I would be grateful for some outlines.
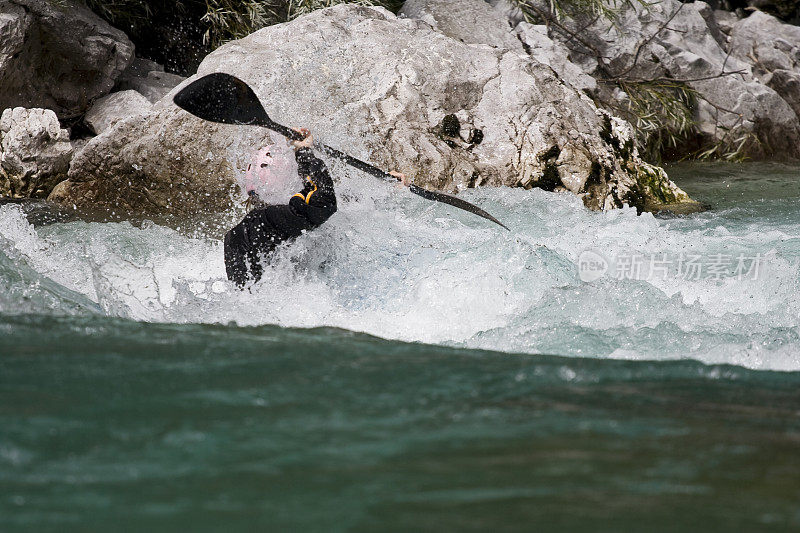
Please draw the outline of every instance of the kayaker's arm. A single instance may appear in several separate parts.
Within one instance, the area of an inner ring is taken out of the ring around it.
[[[313,137],[308,130],[299,129],[306,137],[301,141],[292,141],[298,165],[298,173],[305,181],[304,188],[290,199],[289,205],[300,215],[305,217],[314,224],[320,223],[332,215],[337,209],[333,182],[323,161],[315,156],[311,148],[313,144]]]

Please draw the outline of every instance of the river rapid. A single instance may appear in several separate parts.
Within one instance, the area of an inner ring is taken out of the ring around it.
[[[470,190],[462,196],[491,211],[513,229],[509,232],[474,216],[417,197],[362,176],[349,177],[339,186],[340,210],[328,223],[280,250],[261,282],[240,293],[225,278],[221,240],[197,237],[146,222],[140,228],[126,223],[67,223],[33,227],[19,206],[0,207],[0,282],[7,286],[0,304],[3,314],[82,315],[110,316],[145,322],[262,325],[303,328],[336,327],[396,340],[524,353],[646,360],[689,359],[761,369],[800,370],[800,208],[800,169],[775,165],[697,166],[672,169],[678,180],[714,209],[688,217],[637,216],[633,208],[601,213],[587,211],[573,195],[511,189]]]
[[[0,530],[106,531],[119,521],[150,530],[215,530],[222,524],[283,530],[527,530],[525,523],[597,532],[600,519],[612,532],[640,525],[650,530],[720,530],[749,525],[750,529],[791,530],[800,526],[800,393],[800,167],[774,164],[690,164],[668,169],[675,182],[712,209],[692,216],[637,215],[634,209],[590,213],[573,195],[502,188],[464,191],[463,196],[501,219],[512,231],[335,166],[341,209],[323,226],[280,249],[260,282],[241,292],[225,279],[221,240],[190,228],[175,230],[154,224],[67,222],[35,225],[26,205],[0,205]]]

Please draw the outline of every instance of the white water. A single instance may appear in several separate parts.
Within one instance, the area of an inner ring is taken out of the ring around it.
[[[260,282],[243,293],[226,280],[220,241],[189,237],[153,224],[138,228],[126,223],[68,223],[33,228],[18,206],[0,206],[0,259],[7,258],[0,273],[14,290],[0,298],[0,314],[98,312],[146,322],[274,324],[290,327],[334,326],[400,340],[519,352],[638,359],[691,359],[763,369],[800,370],[800,216],[786,201],[747,209],[735,207],[679,219],[661,219],[629,209],[600,213],[588,212],[574,195],[505,189],[469,191],[463,196],[493,213],[514,231],[509,232],[469,214],[431,203],[368,178],[348,175],[337,189],[341,210],[319,229],[280,249]],[[677,257],[682,253],[699,255],[704,264],[712,263],[714,254],[760,256],[757,275],[711,279],[683,279],[674,271],[631,279],[615,279],[613,260],[634,255]],[[577,265],[584,250],[595,250],[612,262],[608,274],[593,282],[581,282]],[[9,278],[11,265],[22,273],[22,282]]]

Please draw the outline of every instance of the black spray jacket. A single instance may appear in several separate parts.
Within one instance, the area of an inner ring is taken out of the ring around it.
[[[288,205],[268,205],[256,208],[246,215],[243,220],[226,234],[224,242],[225,264],[228,277],[242,288],[248,279],[257,280],[261,277],[262,271],[260,261],[280,243],[299,236],[305,230],[315,229],[337,211],[336,199],[332,180],[324,163],[313,155],[311,148],[301,148],[295,152],[299,175],[305,179],[304,188],[290,198]]]

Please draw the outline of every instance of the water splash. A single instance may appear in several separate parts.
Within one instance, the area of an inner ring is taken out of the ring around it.
[[[143,321],[189,323],[275,324],[290,327],[334,326],[394,339],[509,351],[633,359],[693,359],[758,368],[800,370],[800,268],[800,217],[791,205],[736,207],[686,218],[664,219],[626,209],[604,213],[588,212],[574,195],[512,189],[471,190],[464,197],[490,210],[514,230],[506,233],[471,215],[423,201],[404,192],[336,167],[333,173],[345,176],[337,191],[341,210],[320,228],[279,249],[260,282],[241,293],[225,278],[221,241],[189,237],[158,225],[103,224],[77,222],[32,228],[16,206],[0,207],[0,260],[0,280],[16,288],[50,283],[50,303],[32,307],[12,298],[0,299],[0,313],[100,313]],[[577,265],[582,252],[593,249],[607,257],[697,254],[762,255],[764,259],[757,278],[685,279],[672,275],[621,280],[609,274],[588,284],[580,279]],[[26,267],[35,278],[18,278]],[[775,209],[785,209],[777,219]]]

